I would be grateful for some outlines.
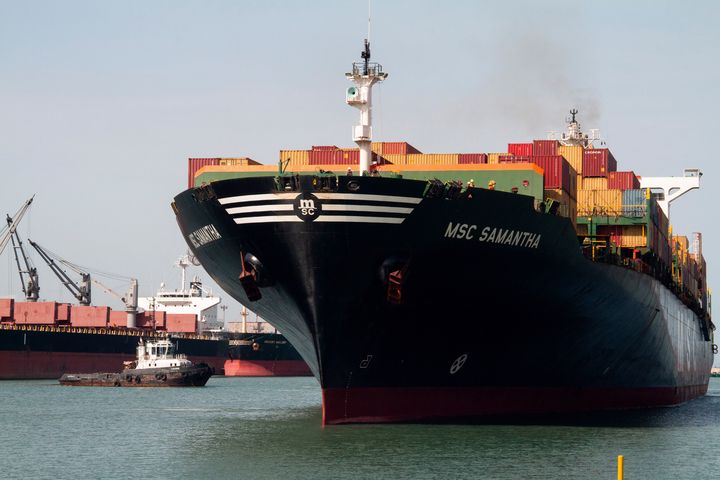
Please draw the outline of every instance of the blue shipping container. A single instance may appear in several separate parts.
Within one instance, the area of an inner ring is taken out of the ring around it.
[[[647,203],[645,193],[645,189],[633,189],[631,190],[624,190],[622,193],[622,212],[623,216],[628,217],[641,218],[645,216]]]

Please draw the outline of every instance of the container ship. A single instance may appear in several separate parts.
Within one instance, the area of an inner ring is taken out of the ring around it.
[[[25,301],[17,301],[12,298],[0,298],[0,380],[15,379],[55,379],[70,371],[88,372],[117,370],[124,362],[134,360],[139,343],[169,338],[176,346],[179,353],[184,353],[193,363],[205,363],[221,374],[228,355],[228,340],[200,330],[201,320],[198,316],[199,311],[191,309],[181,313],[137,309],[137,281],[132,281],[127,293],[122,297],[128,307],[125,311],[116,311],[107,306],[94,306],[90,304],[93,283],[99,283],[86,272],[82,272],[82,281],[76,282],[60,267],[61,263],[38,245],[34,244],[38,252],[78,300],[79,304],[39,300],[39,284],[37,270],[25,252],[16,230],[18,222],[31,203],[31,198],[9,222],[0,234],[0,250],[11,241],[19,269]]]
[[[505,153],[424,154],[405,142],[373,142],[371,136],[372,86],[388,77],[379,64],[371,62],[367,40],[361,62],[353,64],[345,103],[360,110],[360,122],[352,129],[355,150],[326,146],[281,151],[278,166],[264,165],[247,158],[190,158],[189,187],[171,202],[180,230],[194,255],[222,288],[282,331],[306,362],[322,389],[323,424],[366,422],[467,421],[495,416],[560,413],[677,405],[706,393],[715,346],[700,233],[690,239],[673,233],[667,217],[671,200],[700,185],[700,170],[688,169],[682,177],[639,177],[629,171],[618,171],[616,159],[608,148],[595,148],[596,136],[583,133],[573,109],[566,132],[556,138],[509,144]]]

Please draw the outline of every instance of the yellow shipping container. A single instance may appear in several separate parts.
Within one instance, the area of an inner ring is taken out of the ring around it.
[[[408,155],[406,154],[387,154],[381,156],[387,161],[395,165],[406,165],[407,163],[407,159]]]
[[[582,174],[583,147],[578,145],[576,146],[559,146],[557,152],[558,154],[563,156],[568,162],[576,171],[578,174]]]
[[[458,154],[407,154],[407,165],[458,165]]]
[[[632,248],[637,247],[643,247],[647,245],[646,231],[644,225],[626,225],[622,227],[622,236],[620,240],[620,246]]]
[[[382,156],[383,150],[383,142],[372,142],[371,145],[371,151],[376,153],[381,156]]]
[[[490,164],[498,164],[499,162],[499,156],[509,155],[508,154],[507,152],[498,152],[494,153],[488,153],[487,155],[488,159],[487,163]]]
[[[289,158],[288,166],[292,166],[309,165],[309,150],[280,150],[280,159],[284,164]]]
[[[687,237],[688,236],[683,236],[675,235],[671,238],[673,239],[673,243],[678,243],[679,245],[680,251],[685,252],[687,252],[689,248],[689,241]]]
[[[622,215],[622,190],[616,189],[611,190],[579,190],[578,193],[577,203],[578,215],[582,216],[595,215]]]
[[[590,177],[582,179],[582,190],[608,190],[608,179],[603,177]]]

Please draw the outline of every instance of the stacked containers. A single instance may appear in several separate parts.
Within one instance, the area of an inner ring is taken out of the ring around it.
[[[646,215],[647,202],[645,189],[629,189],[627,190],[623,190],[622,195],[622,214],[624,217],[641,218]]]
[[[533,155],[533,143],[508,143],[508,154],[513,155],[528,156]]]
[[[487,155],[482,153],[466,153],[464,154],[458,154],[458,164],[487,164]]]
[[[532,154],[535,155],[547,156],[548,155],[557,155],[557,150],[560,143],[556,140],[534,140],[533,145]]]
[[[309,157],[309,150],[281,150],[279,155],[279,159],[283,164],[288,161],[288,166],[302,166],[310,164]]]
[[[607,180],[608,188],[612,189],[629,190],[640,189],[640,184],[639,180],[633,171],[626,171],[622,172],[614,171],[608,172]]]
[[[583,155],[584,148],[580,145],[564,146],[560,145],[557,149],[557,154],[562,155],[575,170],[577,174],[582,175]]]
[[[583,177],[607,177],[609,172],[613,172],[617,170],[617,163],[613,155],[606,147],[602,149],[587,149],[583,151],[583,158],[582,173]]]
[[[499,157],[508,155],[508,152],[497,152],[495,153],[488,153],[487,156],[487,163],[490,164],[496,164],[500,163],[499,161]]]

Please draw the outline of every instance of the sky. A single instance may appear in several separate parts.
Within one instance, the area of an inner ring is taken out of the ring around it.
[[[34,193],[35,202],[18,232],[73,262],[100,271],[138,278],[141,296],[152,295],[163,281],[171,289],[179,286],[180,273],[173,264],[186,248],[170,207],[171,200],[187,186],[187,157],[249,157],[269,165],[277,162],[279,149],[305,149],[313,145],[352,147],[351,128],[357,121],[357,111],[345,105],[346,73],[359,55],[368,32],[368,1],[328,1],[18,1],[0,1],[0,207],[11,214]],[[720,204],[718,152],[720,89],[720,55],[720,1],[700,0],[688,3],[666,1],[373,1],[370,34],[373,57],[390,76],[374,90],[374,141],[407,141],[424,152],[505,152],[507,142],[525,142],[564,130],[567,110],[578,107],[583,128],[597,128],[623,169],[647,176],[678,176],[687,166],[703,170],[702,189],[690,192],[672,205],[670,220],[675,233],[702,232],[710,287],[720,287],[720,226],[714,208]],[[10,248],[0,256],[0,296],[22,297]],[[71,301],[71,297],[35,255],[40,270],[41,298]],[[122,309],[120,301],[95,289],[94,302]],[[229,306],[226,320],[237,320],[240,306],[213,286]],[[110,287],[123,291],[124,282],[104,280]],[[212,287],[209,276],[199,269],[195,272]]]

